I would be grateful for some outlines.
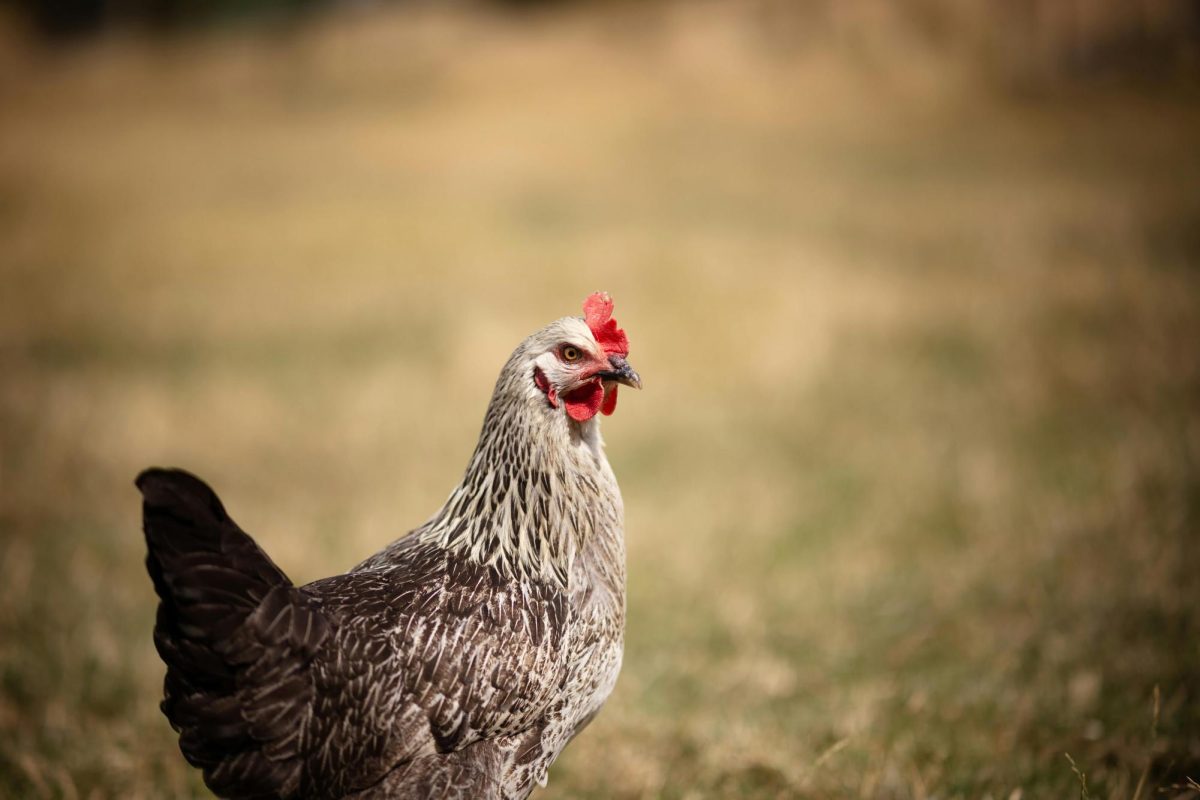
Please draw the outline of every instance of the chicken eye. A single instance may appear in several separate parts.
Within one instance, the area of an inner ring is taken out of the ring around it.
[[[560,355],[563,360],[567,362],[574,362],[579,360],[582,356],[580,349],[571,345],[563,345],[560,349]]]

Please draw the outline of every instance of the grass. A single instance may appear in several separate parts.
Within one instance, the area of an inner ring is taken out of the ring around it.
[[[228,32],[160,44],[118,38],[55,54],[13,46],[0,86],[0,796],[71,798],[206,797],[157,708],[162,670],[149,639],[155,598],[143,570],[134,474],[146,464],[183,464],[213,481],[235,516],[299,582],[345,569],[431,513],[460,474],[499,366],[521,336],[603,287],[613,294],[647,390],[627,396],[604,430],[628,506],[629,610],[625,671],[607,708],[555,765],[544,798],[1150,798],[1200,795],[1200,460],[1199,112],[1191,96],[1165,87],[1054,92],[1038,101],[1007,96],[969,71],[886,50],[886,63],[818,41],[790,52],[759,48],[751,17],[729,8],[643,18],[631,11],[514,17],[398,10],[336,15],[290,31]]]

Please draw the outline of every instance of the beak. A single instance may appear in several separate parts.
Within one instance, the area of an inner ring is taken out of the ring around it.
[[[627,363],[624,357],[617,355],[613,355],[608,358],[612,369],[596,373],[603,380],[616,382],[639,390],[642,386],[640,375]]]

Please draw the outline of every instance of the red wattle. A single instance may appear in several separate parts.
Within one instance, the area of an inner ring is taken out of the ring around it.
[[[601,409],[601,413],[607,416],[612,415],[615,410],[617,403],[617,393],[618,387],[614,385],[605,395]]]
[[[592,418],[601,408],[604,402],[604,389],[601,381],[595,380],[562,396],[568,415],[573,419],[581,422]]]

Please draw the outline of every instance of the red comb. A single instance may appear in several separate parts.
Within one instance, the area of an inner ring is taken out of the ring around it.
[[[607,354],[625,357],[629,351],[628,339],[624,331],[618,328],[616,322],[612,319],[613,301],[606,292],[596,292],[588,297],[583,306],[586,322],[596,340]]]

